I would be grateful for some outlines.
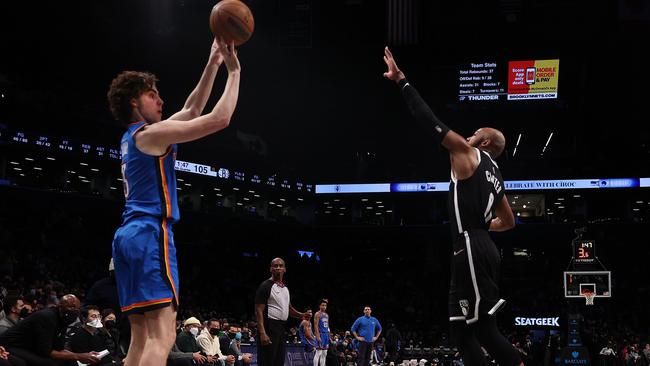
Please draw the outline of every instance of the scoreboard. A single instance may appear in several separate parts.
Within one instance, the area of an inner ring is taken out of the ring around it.
[[[458,80],[459,84],[458,93],[459,101],[487,101],[506,100],[510,101],[536,99],[556,99],[558,95],[559,59],[551,59],[549,60],[532,60],[499,62],[492,60],[470,62],[459,67]]]
[[[576,240],[574,243],[574,259],[576,263],[592,263],[596,259],[595,252],[595,241],[591,240]]]

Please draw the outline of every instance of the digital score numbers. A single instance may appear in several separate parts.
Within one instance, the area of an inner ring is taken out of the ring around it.
[[[595,242],[592,240],[583,240],[581,241],[576,241],[574,245],[574,259],[576,263],[590,263],[594,261],[596,257],[595,256]]]

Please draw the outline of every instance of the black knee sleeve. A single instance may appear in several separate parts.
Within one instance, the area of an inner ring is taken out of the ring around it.
[[[478,340],[474,332],[474,327],[466,324],[465,321],[452,321],[450,325],[450,338],[452,345],[458,347],[465,366],[486,366],[486,360]]]
[[[498,330],[495,317],[484,313],[476,324],[476,336],[480,343],[497,362],[501,366],[518,366],[522,361],[518,351],[513,346]]]

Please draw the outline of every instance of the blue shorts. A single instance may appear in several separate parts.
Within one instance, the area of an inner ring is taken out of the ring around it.
[[[305,352],[313,352],[316,348],[316,342],[315,340],[311,340],[311,341],[306,339],[306,343],[303,344]]]
[[[118,293],[122,312],[127,315],[132,314],[140,314],[171,305],[178,306],[178,293],[179,287],[176,254],[171,226],[166,219],[147,216],[141,216],[128,221],[118,228],[115,234],[112,248]]]
[[[320,335],[319,349],[328,349],[329,345],[329,333],[325,333],[321,332]]]

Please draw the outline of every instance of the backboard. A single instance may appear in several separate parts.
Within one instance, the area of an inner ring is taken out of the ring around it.
[[[584,298],[583,293],[587,291],[594,293],[597,298],[612,296],[611,279],[611,271],[564,271],[564,282],[565,298]]]

